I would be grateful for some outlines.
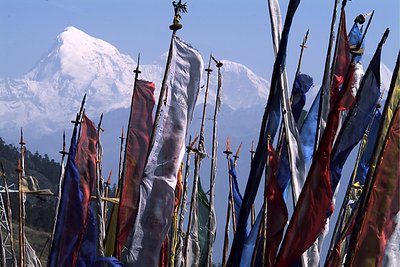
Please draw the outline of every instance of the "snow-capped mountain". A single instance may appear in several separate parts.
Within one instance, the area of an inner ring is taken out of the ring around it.
[[[133,78],[133,72],[137,63],[129,56],[120,53],[117,48],[102,40],[90,36],[75,27],[68,27],[60,34],[46,56],[42,57],[31,71],[19,79],[0,79],[0,117],[9,119],[0,120],[0,129],[6,129],[18,127],[28,127],[40,134],[47,134],[65,127],[77,111],[83,96],[86,92],[88,100],[85,107],[87,114],[97,116],[101,113],[129,107],[132,92]],[[264,104],[266,100],[269,86],[266,80],[256,75],[249,69],[243,65],[226,60],[222,69],[224,78],[222,98],[224,104],[233,109],[247,108],[259,104]],[[152,81],[156,84],[156,100],[164,71],[165,63],[165,56],[158,64],[142,65],[140,78]],[[211,79],[210,88],[210,103],[215,100],[215,89],[217,85],[217,71],[213,71]],[[199,103],[203,101],[201,96]]]

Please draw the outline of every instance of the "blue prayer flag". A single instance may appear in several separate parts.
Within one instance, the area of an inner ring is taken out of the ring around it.
[[[298,122],[299,119],[303,108],[306,102],[306,93],[309,91],[313,84],[313,79],[310,75],[299,73],[301,74],[298,74],[295,80],[292,93],[292,104],[291,102],[292,113],[295,121]]]
[[[96,164],[97,132],[92,122],[83,114],[81,125],[81,135],[78,143],[76,142],[77,136],[77,126],[74,127],[66,168],[59,209],[56,222],[56,226],[49,258],[48,266],[52,267],[71,266],[85,266],[92,263],[95,257],[96,245],[93,228],[94,227],[94,216],[91,216],[89,205],[95,179]],[[92,231],[86,232],[87,229]]]
[[[293,89],[293,94],[292,92],[293,97],[292,101],[291,106],[293,117],[296,123],[297,123],[299,119],[304,106],[306,102],[306,94],[309,90],[313,84],[313,79],[311,76],[304,74],[299,74],[296,78]],[[290,179],[290,170],[286,139],[283,144],[283,148],[281,153],[281,157],[279,165],[278,175],[277,177],[278,183],[282,193],[284,192],[287,187],[288,183]]]
[[[376,141],[377,140],[379,131],[380,123],[382,115],[379,109],[377,113],[376,113],[373,121],[368,135],[366,147],[360,159],[360,162],[357,171],[355,179],[355,182],[359,182],[361,184],[359,185],[364,185],[366,177],[372,158],[375,147]]]
[[[330,168],[332,193],[334,192],[340,179],[343,166],[352,150],[361,139],[372,119],[380,96],[380,66],[381,50],[378,50],[371,61],[370,64],[362,81],[356,97],[357,101],[354,107],[348,113],[335,143],[330,160],[331,167]]]
[[[362,39],[363,34],[359,28],[357,23],[354,23],[354,24],[349,33],[348,40],[349,38],[350,49],[355,48]],[[354,59],[354,62],[360,62],[362,59],[362,54],[358,54]],[[360,48],[364,49],[365,45],[364,40],[361,45],[360,43]]]
[[[236,168],[235,170],[234,162],[232,158],[230,158],[230,164],[231,168],[230,173],[232,177],[233,184],[232,185],[234,202],[234,206],[236,218],[235,217],[236,221],[238,221],[240,210],[242,203],[242,196],[239,190],[239,185],[238,187]]]
[[[267,153],[267,135],[273,140],[278,128],[280,120],[280,105],[281,75],[285,68],[286,53],[290,28],[293,20],[294,15],[301,0],[290,0],[282,33],[277,56],[274,65],[271,81],[271,86],[266,108],[263,116],[259,138],[253,161],[252,160],[248,181],[243,199],[236,231],[232,245],[227,266],[239,266],[243,247],[246,237],[246,227],[251,208],[258,190],[259,185],[266,161]]]

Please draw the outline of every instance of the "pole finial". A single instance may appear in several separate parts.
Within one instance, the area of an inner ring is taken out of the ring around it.
[[[182,28],[183,27],[180,23],[181,16],[180,13],[187,13],[187,9],[186,8],[187,4],[185,3],[182,4],[181,0],[177,1],[179,2],[173,1],[172,4],[174,7],[174,13],[173,24],[169,26],[170,30],[174,31],[174,32]]]
[[[222,152],[227,155],[227,158],[231,153],[232,155],[232,151],[230,151],[230,136],[227,137],[226,150]]]

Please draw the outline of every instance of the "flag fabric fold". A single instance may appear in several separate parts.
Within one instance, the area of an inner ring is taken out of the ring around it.
[[[300,135],[304,156],[305,164],[309,164],[313,156],[314,152],[315,143],[317,126],[318,120],[318,111],[321,95],[321,89],[320,89],[313,102],[301,127],[300,130]]]
[[[50,253],[48,266],[74,266],[77,261],[81,246],[90,217],[89,204],[95,181],[96,165],[97,132],[93,123],[83,114],[81,126],[81,135],[76,145],[77,133],[77,127],[75,126],[71,140],[71,146],[69,152],[61,198],[55,233]],[[90,250],[95,254],[96,253],[95,241]]]
[[[333,193],[335,191],[341,177],[342,169],[352,149],[356,146],[363,136],[365,131],[372,120],[375,112],[380,95],[380,73],[381,51],[380,48],[371,61],[367,71],[361,84],[356,97],[357,101],[354,107],[348,113],[334,145],[330,161],[330,171],[332,191]]]
[[[382,180],[378,180],[377,185],[373,185],[376,181],[376,171],[381,160],[381,152],[384,151],[384,147],[389,136],[389,129],[398,109],[400,98],[400,53],[398,53],[397,59],[384,109],[382,115],[379,134],[374,150],[374,154],[369,167],[363,192],[361,196],[359,205],[361,211],[357,216],[353,232],[350,239],[349,247],[347,251],[346,264],[349,264],[354,258],[355,252],[359,247],[358,242],[360,239],[362,224],[361,224],[364,220],[368,211],[365,207],[370,204],[370,197],[376,188],[373,187],[381,188],[381,190],[385,190],[382,186],[382,182],[385,182],[389,184],[392,178],[390,175]],[[381,212],[381,217],[376,223],[381,223],[388,218],[384,214],[386,208],[386,213],[389,209],[388,200],[387,198],[384,202],[386,206],[383,206],[380,211],[376,211],[377,213]],[[374,257],[379,249],[375,246],[371,244],[371,256]],[[380,231],[383,235],[382,228],[376,228],[376,232]],[[380,254],[376,259],[379,261],[382,259]],[[385,243],[387,238],[382,238],[382,242]],[[388,32],[388,28],[383,37],[387,36]],[[384,165],[383,170],[389,169]],[[390,190],[394,190],[394,186],[391,186]],[[369,258],[367,259],[370,261],[373,259]],[[393,222],[392,218],[389,222]],[[385,165],[387,160],[385,158]],[[398,123],[397,121],[392,124]]]
[[[296,78],[294,83],[293,90],[291,108],[293,116],[294,124],[298,125],[297,124],[306,101],[306,94],[309,90],[313,84],[313,78],[305,74],[299,74]],[[287,141],[285,139],[283,146],[281,154],[277,179],[282,192],[286,190],[288,183],[290,180],[290,165],[289,165]],[[303,166],[301,169],[301,173],[297,174],[300,175],[305,176],[305,167],[304,152],[303,157],[299,158],[300,162]],[[297,142],[298,139],[296,139],[296,145],[291,144],[293,148],[302,146],[301,141]],[[300,183],[302,184],[297,186],[297,191],[302,187],[303,182]],[[298,191],[296,195],[298,197],[300,191]],[[301,136],[298,138],[301,139]]]
[[[175,263],[175,257],[178,244],[179,237],[178,226],[179,215],[178,215],[180,204],[182,200],[183,188],[182,179],[183,163],[182,163],[177,175],[177,184],[175,190],[175,196],[174,209],[172,218],[171,237],[170,253],[169,266],[173,267]]]
[[[153,127],[153,123],[152,112],[155,104],[154,93],[154,83],[136,79],[132,97],[130,118],[129,119],[128,130],[126,142],[125,157],[123,171],[123,185],[119,204],[117,230],[115,253],[116,257],[120,258],[123,247],[133,227],[136,218],[139,201],[139,190],[149,146],[150,138]]]
[[[260,227],[263,216],[264,208],[264,206],[262,206],[253,226],[252,227],[246,239],[244,244],[241,258],[240,267],[246,267],[251,266],[252,258],[257,240]]]
[[[355,248],[351,262],[355,266],[370,266],[372,265],[381,266],[385,247],[387,243],[394,231],[396,226],[394,219],[399,211],[399,187],[400,167],[392,162],[399,162],[400,148],[400,110],[398,105],[388,131],[382,152],[380,154],[378,164],[375,170],[370,196],[366,205],[363,218],[360,223],[361,227],[356,239]]]
[[[207,253],[209,239],[208,241],[209,234],[208,236],[209,229],[207,227],[208,221],[208,217],[211,209],[209,201],[206,194],[203,189],[201,183],[201,179],[199,179],[198,188],[198,196],[197,194],[198,199],[197,204],[198,202],[198,235],[200,251],[199,264],[198,266],[207,266],[208,260]]]
[[[291,0],[289,4],[277,55],[274,66],[271,82],[270,92],[261,125],[260,135],[253,161],[252,162],[248,180],[243,198],[242,206],[240,212],[237,228],[232,245],[227,266],[239,266],[244,242],[246,237],[246,226],[252,204],[254,201],[264,168],[267,155],[267,144],[266,138],[268,134],[273,141],[278,128],[280,119],[280,91],[281,76],[284,69],[288,39],[288,37],[293,18],[300,1],[298,0]]]
[[[298,74],[295,80],[293,88],[292,95],[291,107],[293,115],[293,119],[297,122],[298,122],[302,111],[304,106],[306,102],[306,94],[310,89],[313,85],[313,78],[310,76],[306,74],[301,73],[299,74]]]
[[[333,195],[330,184],[329,169],[330,169],[329,162],[333,144],[339,124],[340,114],[340,110],[345,107],[339,105],[340,101],[349,94],[352,73],[351,71],[347,82],[341,90],[338,101],[329,114],[327,123],[315,156],[314,157],[304,186],[292,216],[277,258],[276,266],[288,266],[297,260],[303,252],[311,246],[322,231],[324,227],[327,216],[331,213],[332,209],[331,203]]]
[[[274,266],[275,261],[277,252],[283,235],[284,229],[288,219],[288,213],[284,199],[283,194],[277,180],[276,174],[278,167],[278,157],[276,153],[273,148],[271,143],[269,143],[268,152],[268,156],[270,164],[268,172],[270,173],[268,182],[267,187],[267,215],[266,238],[266,250],[265,252],[266,266]]]
[[[240,210],[242,204],[242,200],[243,198],[240,192],[238,184],[237,177],[236,169],[234,165],[234,160],[231,158],[229,158],[230,162],[230,171],[229,171],[232,178],[232,187],[234,202],[234,206],[236,218],[236,221],[238,221]]]
[[[172,56],[171,66],[167,84],[169,90],[169,94],[166,104],[163,108],[161,117],[155,133],[155,141],[148,158],[140,186],[140,199],[138,213],[132,234],[127,243],[127,247],[122,250],[122,260],[125,266],[156,266],[159,261],[159,255],[155,251],[160,251],[162,243],[171,225],[171,220],[173,209],[177,173],[185,151],[184,142],[188,126],[191,121],[200,86],[203,62],[199,52],[177,37],[173,37]]]

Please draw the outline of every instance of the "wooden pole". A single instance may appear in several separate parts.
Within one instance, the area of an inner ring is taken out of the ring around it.
[[[213,253],[212,247],[214,240],[215,235],[215,231],[212,227],[212,223],[213,217],[215,220],[215,203],[214,205],[215,199],[215,180],[217,169],[217,151],[218,147],[217,138],[217,116],[219,108],[219,102],[221,91],[221,87],[222,83],[221,83],[220,79],[222,79],[221,72],[221,68],[224,64],[222,62],[218,61],[211,55],[211,57],[215,62],[218,69],[218,85],[216,94],[216,98],[214,110],[213,121],[213,127],[212,148],[212,152],[210,172],[210,209],[207,226],[208,230],[208,247],[207,251],[208,257],[208,266],[212,266],[212,251]],[[239,156],[240,148],[236,155]],[[213,227],[215,228],[215,222]]]
[[[255,206],[254,201],[251,206],[251,225],[252,227],[255,223]],[[249,153],[250,151],[250,157],[251,161],[250,161],[251,163],[254,157],[255,152],[254,147],[254,141],[252,141],[251,151],[250,149]]]
[[[223,252],[222,263],[222,267],[225,267],[228,254],[229,238],[230,216],[231,218],[231,208],[232,204],[230,198],[228,198],[228,203],[226,219],[225,230],[224,241]]]
[[[112,169],[111,169],[107,180],[108,181],[104,182],[104,189],[105,187],[104,193],[104,197],[107,198],[109,197],[109,188],[111,184]],[[104,201],[103,218],[105,227],[107,224],[107,215],[108,205],[107,201]]]
[[[102,184],[103,186],[102,177],[102,151],[100,141],[100,132],[105,130],[101,128],[103,116],[102,112],[97,128],[97,145],[96,176],[96,197],[97,213],[98,233],[97,251],[98,255],[103,256],[105,255],[104,246],[105,231],[105,227],[103,215],[104,213],[103,211],[104,203],[102,199]]]
[[[24,165],[25,155],[25,143],[23,137],[23,132],[21,127],[20,149],[21,157],[19,161],[18,162],[18,168],[17,170],[18,174],[18,178],[19,206],[19,228],[20,256],[20,266],[25,266],[25,255],[26,251],[25,238],[25,211],[24,200],[25,196],[22,190],[22,180],[25,175]]]
[[[236,219],[235,208],[234,210],[235,203],[233,193],[233,181],[232,176],[230,172],[231,168],[232,168],[230,160],[230,156],[232,153],[230,150],[230,138],[228,137],[226,149],[223,153],[226,154],[228,168],[229,176],[229,187],[230,189],[229,196],[231,204],[231,210],[233,226],[233,232],[236,233]]]
[[[303,56],[304,52],[304,49],[307,48],[307,43],[309,32],[309,30],[308,29],[304,37],[303,38],[302,44],[300,44],[301,49],[297,67],[293,83],[291,92],[290,103],[291,104],[293,100],[293,91],[297,77],[300,73],[300,70]],[[284,130],[283,123],[283,119],[282,117],[280,130],[279,132],[278,147],[277,151],[279,158],[281,154],[283,147],[283,141],[285,138],[285,134],[283,128]]]
[[[63,133],[63,137],[62,150],[58,152],[61,154],[61,158],[60,165],[61,166],[60,171],[60,175],[58,189],[57,199],[55,211],[55,217],[54,221],[53,226],[51,237],[51,243],[52,243],[55,231],[56,225],[59,209],[61,198],[62,190],[62,186],[64,178],[64,164],[65,156],[69,154],[68,153],[66,150],[65,131]]]
[[[209,85],[210,75],[211,71],[212,71],[210,67],[212,55],[210,53],[210,57],[208,66],[205,70],[207,73],[207,79],[204,99],[203,110],[202,118],[201,123],[198,146],[195,152],[195,164],[194,175],[193,188],[191,197],[191,201],[190,210],[187,229],[186,236],[184,259],[186,264],[188,252],[187,247],[188,249],[188,240],[191,230],[192,219],[192,214],[195,208],[193,203],[197,204],[196,200],[198,191],[197,189],[201,163],[202,158],[205,156],[204,132],[207,102]]]
[[[320,138],[322,134],[321,132],[322,128],[322,113],[324,109],[329,111],[329,96],[331,84],[331,75],[332,77],[330,66],[332,54],[332,50],[335,36],[334,31],[335,24],[337,15],[337,8],[340,0],[335,0],[333,11],[330,28],[330,33],[329,40],[326,57],[322,82],[320,99],[317,123],[317,127],[314,148],[314,153],[316,152]],[[344,8],[345,4],[341,6]],[[332,67],[334,63],[334,59],[332,65]],[[339,35],[339,30],[338,33]],[[335,50],[336,52],[336,47]]]
[[[126,170],[127,150],[127,146],[129,142],[129,134],[131,126],[130,124],[131,120],[132,113],[136,87],[136,83],[138,79],[138,75],[142,72],[139,70],[140,64],[140,54],[138,54],[138,60],[137,65],[135,70],[133,71],[135,75],[134,78],[134,82],[132,92],[132,98],[129,117],[127,130],[127,134],[126,138],[124,156],[123,163],[121,168],[120,179],[118,184],[119,198],[119,203],[121,203],[122,198],[123,194],[125,181],[126,177]],[[118,248],[117,247],[118,235],[120,226],[120,222],[117,218],[116,236],[114,249]],[[122,146],[123,134],[122,132],[121,143],[121,149],[122,151]],[[118,213],[119,215],[119,211],[120,205],[118,205]],[[120,152],[120,161],[121,159],[121,150]]]
[[[173,24],[169,28],[172,32],[170,43],[165,70],[161,86],[161,88],[156,110],[152,133],[150,138],[149,147],[147,155],[147,159],[154,144],[156,132],[161,114],[161,109],[163,105],[166,105],[166,98],[164,99],[167,89],[167,81],[171,65],[173,45],[176,34],[177,31],[183,27],[180,23],[180,19],[181,17],[180,12],[187,13],[186,8],[186,4],[182,4],[180,0],[177,4],[174,0],[173,4],[174,8],[174,13]]]
[[[118,138],[121,140],[120,143],[119,160],[118,178],[117,189],[115,193],[117,195],[121,187],[120,182],[121,184],[122,172],[122,161],[123,147],[125,138],[124,137],[124,127],[122,127],[121,134],[122,135]]]
[[[225,227],[225,231],[224,244],[223,253],[222,266],[225,267],[228,254],[229,236],[229,230],[231,215],[232,213],[232,217],[235,218],[234,212],[233,214],[234,209],[232,181],[232,177],[230,173],[230,160],[229,158],[232,153],[230,150],[230,138],[228,135],[226,146],[226,150],[223,152],[226,156],[228,164],[229,185],[230,191],[229,189],[228,201],[227,214]],[[236,230],[235,223],[234,225],[234,231]]]

